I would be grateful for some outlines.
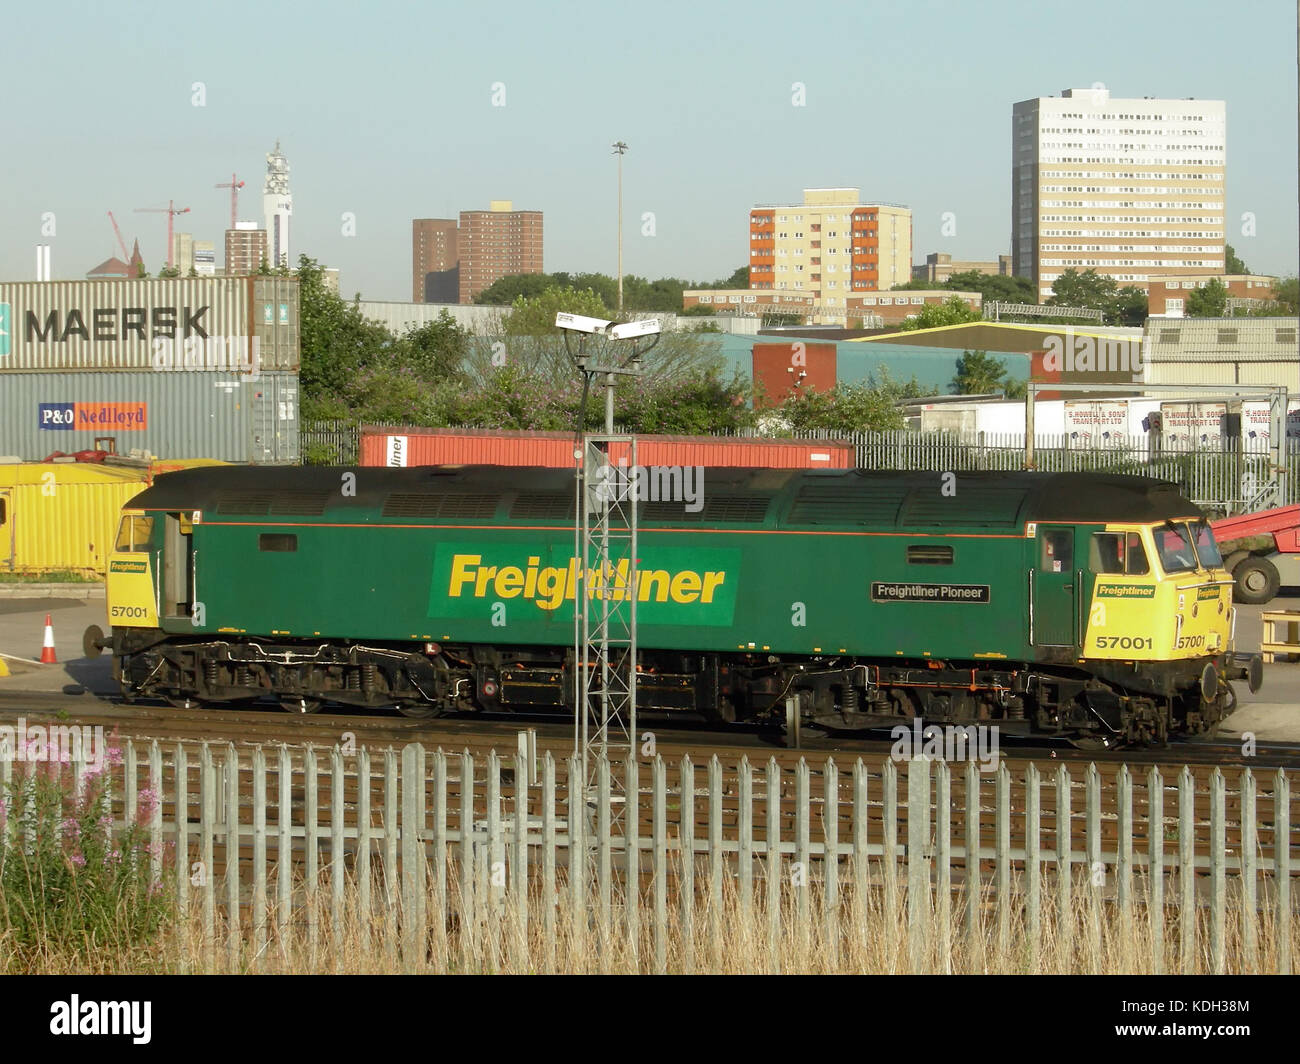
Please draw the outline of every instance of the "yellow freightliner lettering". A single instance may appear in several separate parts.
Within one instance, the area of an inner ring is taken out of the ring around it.
[[[507,599],[524,598],[544,610],[554,610],[575,598],[578,575],[578,560],[571,558],[566,566],[541,566],[540,556],[529,556],[525,570],[515,566],[483,566],[481,554],[457,554],[453,556],[447,595],[452,598],[464,597]],[[684,569],[673,573],[663,569],[645,569],[636,573],[636,597],[638,602],[712,603],[718,589],[724,585],[727,575],[725,571]],[[586,576],[589,598],[603,598],[607,594],[611,601],[629,600],[629,562],[624,558],[614,566],[587,570]]]

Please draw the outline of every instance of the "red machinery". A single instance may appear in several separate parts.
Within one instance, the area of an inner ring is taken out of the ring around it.
[[[1234,596],[1237,601],[1252,604],[1264,604],[1271,600],[1283,584],[1290,586],[1300,584],[1300,505],[1292,505],[1214,521],[1210,525],[1220,545],[1257,537],[1271,537],[1273,549],[1237,549],[1225,555],[1225,566],[1234,576]]]

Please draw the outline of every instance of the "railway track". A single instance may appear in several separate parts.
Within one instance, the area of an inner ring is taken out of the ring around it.
[[[174,818],[178,788],[176,744],[187,749],[185,794],[199,794],[199,748],[206,742],[222,776],[237,771],[242,808],[251,809],[253,752],[261,747],[268,763],[269,817],[278,818],[278,747],[284,747],[294,774],[290,820],[303,830],[298,855],[306,849],[306,796],[302,772],[309,755],[317,765],[316,806],[331,812],[337,798],[349,824],[356,818],[361,788],[368,788],[373,824],[380,825],[390,802],[383,770],[386,752],[415,741],[447,755],[447,807],[459,810],[463,788],[473,785],[476,815],[485,814],[489,758],[494,750],[500,758],[498,785],[507,808],[513,809],[516,796],[527,797],[530,814],[540,814],[541,789],[515,756],[520,719],[418,721],[341,713],[291,717],[276,709],[213,712],[144,705],[123,705],[95,700],[76,703],[75,723],[102,727],[135,744],[138,788],[148,785],[150,743],[160,743],[165,820]],[[1120,812],[1115,781],[1126,765],[1131,777],[1137,846],[1147,846],[1148,771],[1158,769],[1165,810],[1176,809],[1179,778],[1185,764],[1194,785],[1197,853],[1208,852],[1210,776],[1218,767],[1226,778],[1227,844],[1234,851],[1241,843],[1241,770],[1249,766],[1256,780],[1260,849],[1267,858],[1274,844],[1295,845],[1297,841],[1271,838],[1273,769],[1293,769],[1298,751],[1272,749],[1272,760],[1240,758],[1240,746],[1192,742],[1157,750],[1088,753],[1072,749],[1001,751],[1013,791],[1013,847],[1023,847],[1023,788],[1032,764],[1042,782],[1042,845],[1054,845],[1058,830],[1081,845],[1089,774],[1096,771],[1103,848],[1116,842]],[[831,797],[838,797],[838,834],[845,839],[852,828],[854,764],[861,758],[869,785],[870,838],[883,839],[893,807],[906,822],[907,762],[896,765],[893,801],[884,792],[891,743],[874,741],[846,746],[842,740],[815,738],[796,751],[782,746],[776,732],[728,736],[728,746],[716,745],[716,732],[652,729],[655,753],[665,759],[670,785],[678,778],[682,758],[689,755],[695,767],[694,822],[700,832],[716,817],[724,838],[733,838],[741,820],[741,772],[748,766],[753,800],[767,799],[770,765],[775,765],[783,836],[794,829],[799,772],[803,765],[814,808],[812,842],[823,840]],[[994,775],[979,774],[972,791],[965,765],[952,765],[950,813],[953,838],[964,838],[968,819],[979,811],[981,841],[993,845]],[[537,754],[557,759],[557,803],[568,805],[566,759],[572,752],[572,724],[534,721]],[[0,724],[23,714],[29,723],[67,723],[67,696],[25,697],[0,695]],[[349,740],[370,753],[371,776],[360,779],[356,755],[343,756],[341,777],[332,773],[332,748]],[[1070,775],[1070,823],[1057,826],[1052,786],[1061,767]],[[649,802],[638,803],[643,838],[652,827]],[[462,753],[472,756],[474,780],[462,779]],[[682,821],[680,806],[667,814],[670,836]],[[834,795],[828,793],[828,758],[836,765]],[[251,859],[251,840],[241,835],[240,860]],[[641,789],[649,786],[648,758],[641,758]],[[198,824],[198,802],[192,800],[185,819]],[[1292,810],[1291,822],[1300,832],[1300,810]],[[711,784],[720,787],[721,799],[709,798]],[[126,794],[114,796],[119,812],[125,807]]]
[[[477,715],[424,720],[350,712],[344,708],[296,717],[272,705],[225,710],[175,708],[164,703],[133,703],[53,693],[4,692],[0,694],[0,723],[23,712],[31,720],[74,715],[77,723],[115,728],[121,737],[139,740],[232,742],[238,745],[274,745],[331,747],[347,738],[374,747],[415,742],[452,752],[512,752],[520,730],[535,730],[539,748],[561,758],[573,751],[573,720],[545,715]],[[802,757],[811,761],[833,756],[844,765],[859,757],[870,760],[889,757],[895,743],[882,732],[832,736],[805,729],[797,749],[790,748],[782,731],[774,727],[740,726],[724,734],[703,724],[642,718],[641,734],[651,734],[655,751],[670,759],[689,754],[699,761],[715,755],[724,761],[773,757],[784,767],[792,767]],[[1241,743],[1197,738],[1172,742],[1164,747],[1079,751],[1068,742],[1001,736],[1000,755],[1016,763],[1056,764],[1129,766],[1250,768],[1254,771],[1300,770],[1300,743],[1259,743],[1253,756],[1243,756]]]

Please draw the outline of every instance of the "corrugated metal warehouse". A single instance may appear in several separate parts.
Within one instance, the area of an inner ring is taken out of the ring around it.
[[[237,463],[295,463],[299,457],[297,373],[265,373],[252,380],[226,372],[5,373],[0,379],[0,454],[36,462],[53,454],[95,449],[115,450],[119,455],[142,449],[162,459],[208,458]]]
[[[476,464],[573,468],[575,445],[573,433],[506,431],[463,429],[361,427],[360,464],[364,466],[400,466]],[[643,466],[673,466],[795,468],[852,468],[857,453],[852,443],[842,441],[637,435],[637,462]],[[611,448],[615,462],[625,457],[625,448]]]
[[[103,575],[113,543],[121,507],[151,482],[151,472],[83,463],[40,463],[32,464],[0,464],[0,572],[41,572],[53,570],[77,570],[86,575]]]
[[[1237,318],[1213,319],[1148,319],[1144,382],[1155,384],[1265,385],[1286,386],[1292,393],[1300,389],[1300,320],[1295,317]]]

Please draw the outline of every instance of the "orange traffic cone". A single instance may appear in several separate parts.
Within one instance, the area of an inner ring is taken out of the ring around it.
[[[45,621],[43,646],[40,659],[41,664],[57,664],[51,616],[47,613]]]

